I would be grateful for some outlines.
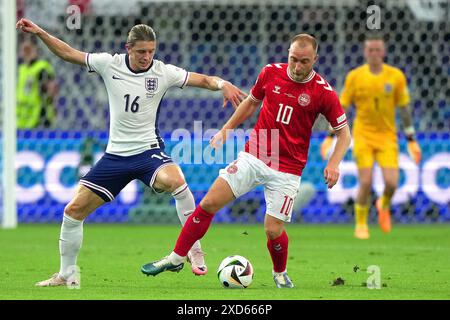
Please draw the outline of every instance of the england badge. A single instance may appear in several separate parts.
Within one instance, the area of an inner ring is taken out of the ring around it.
[[[153,93],[157,90],[158,86],[158,78],[146,78],[145,81],[145,86],[147,91],[151,93]]]

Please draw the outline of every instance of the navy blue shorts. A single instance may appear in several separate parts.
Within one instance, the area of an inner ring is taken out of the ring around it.
[[[148,186],[152,187],[156,178],[157,173],[163,168],[169,165],[173,165],[172,159],[164,153],[164,148],[155,148],[133,156],[121,156],[105,153],[103,156],[87,174],[80,179],[79,183],[88,188],[98,195],[106,202],[112,201],[126,185],[134,179],[138,179]]]

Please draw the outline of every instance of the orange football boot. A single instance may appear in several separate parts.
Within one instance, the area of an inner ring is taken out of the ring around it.
[[[385,209],[381,207],[381,199],[379,198],[376,202],[376,206],[378,213],[378,220],[381,230],[385,233],[386,233],[390,232],[392,227],[391,224],[391,214],[389,209]]]

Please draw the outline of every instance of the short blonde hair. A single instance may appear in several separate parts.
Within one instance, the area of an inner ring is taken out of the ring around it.
[[[135,25],[130,31],[128,35],[127,42],[127,44],[131,47],[135,45],[137,41],[156,41],[156,36],[154,31],[150,26],[143,24],[138,24],[140,25]]]

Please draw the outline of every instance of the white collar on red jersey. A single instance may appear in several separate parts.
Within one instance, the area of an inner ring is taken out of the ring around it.
[[[286,68],[286,71],[289,78],[293,81],[299,83],[306,83],[310,81],[314,78],[315,74],[316,74],[314,70],[312,70],[308,76],[302,81],[297,81],[292,78],[289,72],[289,68]]]

